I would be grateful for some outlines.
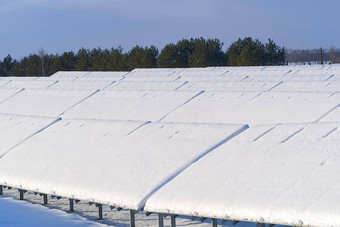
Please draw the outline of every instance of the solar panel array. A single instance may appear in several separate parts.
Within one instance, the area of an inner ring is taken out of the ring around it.
[[[321,66],[220,67],[176,69],[137,69],[130,72],[59,72],[47,78],[33,77],[28,78],[14,77],[0,77],[0,185],[130,209],[170,214],[177,214],[220,219],[291,225],[330,226],[340,225],[339,189],[340,151],[340,65],[325,65]]]

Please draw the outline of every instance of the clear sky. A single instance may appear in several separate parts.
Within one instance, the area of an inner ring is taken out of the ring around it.
[[[161,49],[166,44],[177,41],[183,38],[196,38],[200,37],[209,38],[218,38],[223,41],[225,50],[234,40],[248,36],[259,39],[264,42],[271,38],[278,44],[287,48],[328,48],[332,45],[340,48],[340,0],[1,0],[0,9],[0,59],[9,54],[18,59],[31,53],[37,53],[41,47],[48,53],[60,53],[71,50],[76,51],[81,47],[90,48],[98,47],[107,48],[122,46],[125,52],[137,45],[148,46],[152,44]]]

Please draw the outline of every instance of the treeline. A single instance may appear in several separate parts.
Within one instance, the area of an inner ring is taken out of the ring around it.
[[[320,62],[325,62],[340,63],[340,49],[334,48],[336,47],[331,46],[330,49],[325,49],[321,48],[317,49],[298,49],[296,50],[288,49],[286,55],[286,61],[289,62],[311,63],[315,62],[322,63]]]
[[[60,54],[48,54],[42,49],[36,54],[32,54],[19,60],[15,60],[9,55],[0,62],[0,76],[48,76],[53,74],[58,71],[130,71],[136,68],[171,68],[194,67],[221,66],[245,66],[268,65],[281,65],[285,64],[285,48],[278,46],[273,40],[269,39],[267,43],[261,43],[258,39],[246,38],[238,40],[231,44],[227,51],[222,51],[223,43],[218,39],[210,39],[198,38],[184,39],[177,42],[166,45],[160,52],[155,46],[146,47],[136,46],[126,53],[121,47],[108,49],[95,48],[91,50],[82,48],[76,53],[71,51]]]

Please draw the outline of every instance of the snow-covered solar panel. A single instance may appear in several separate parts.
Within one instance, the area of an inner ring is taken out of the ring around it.
[[[0,159],[7,152],[12,148],[19,144],[33,135],[56,120],[55,118],[32,117],[16,115],[12,115],[0,114]]]
[[[45,116],[52,117],[56,117],[63,113],[72,107],[96,92],[95,90],[63,90],[45,89],[37,90],[31,89],[29,90],[24,90],[10,98],[0,104],[0,113],[5,113],[22,115]]]
[[[86,89],[103,89],[115,83],[117,81],[111,80],[107,80],[109,81],[104,80],[86,81],[82,81],[75,80],[71,81],[59,81],[49,86],[48,89],[77,89],[81,90]]]
[[[205,76],[203,77],[212,76],[210,77],[217,76],[221,76],[227,73],[229,71],[225,68],[188,68],[176,74],[183,77],[190,76],[198,76],[196,77]]]
[[[0,104],[6,100],[19,93],[24,90],[20,89],[1,89],[0,87]]]
[[[218,218],[228,220],[240,220],[264,223],[283,224],[293,226],[340,226],[340,205],[338,199],[340,195],[340,177],[338,173],[340,169],[339,151],[340,147],[340,131],[338,127],[340,122],[325,124],[321,123],[305,125],[301,124],[285,125],[265,125],[252,127],[199,160],[153,195],[147,202],[144,210],[152,212],[183,214],[193,216]]]
[[[271,90],[275,91],[285,91],[289,92],[294,91],[301,91],[322,92],[320,91],[336,92],[340,91],[340,81],[286,81],[279,85]]]
[[[140,76],[136,77],[130,76],[130,77],[128,76],[124,78],[124,82],[163,82],[180,81],[187,81],[179,76],[166,76],[168,77],[160,76]]]
[[[125,91],[105,90],[95,94],[90,98],[77,105],[64,114],[63,117],[72,118],[92,119],[130,120],[153,121],[159,121],[176,109],[184,105],[200,93],[196,92],[164,91]]]
[[[186,104],[169,114],[163,121],[178,122],[196,122],[219,123],[243,123],[251,125],[260,124],[287,123],[314,122],[319,120],[336,106],[340,104],[340,97],[339,93],[325,92],[265,92],[261,93],[257,92],[205,92]]]
[[[197,82],[189,82],[187,83],[183,86],[178,89],[181,90],[194,91],[198,91],[202,90],[214,92],[223,91],[240,91],[247,92],[256,91],[260,92],[267,91],[273,89],[281,84],[281,80],[280,82],[234,82],[227,81],[225,82],[213,81],[215,82],[209,81],[201,81]]]
[[[111,90],[125,90],[146,91],[172,91],[177,90],[186,84],[188,82],[180,81],[169,81],[171,82],[163,81],[140,81],[136,82],[130,81],[126,81],[122,80],[117,82],[112,85],[107,87],[106,89]]]
[[[83,77],[78,78],[80,79],[84,78],[103,79],[111,79],[115,80],[123,77],[128,74],[130,73],[128,72],[121,71],[111,72],[105,72],[97,71],[93,71],[88,74],[87,74]]]
[[[321,118],[320,117],[320,122],[329,122],[340,121],[340,104],[339,104]],[[340,95],[338,95],[339,100],[340,99]]]
[[[91,73],[90,71],[58,71],[58,72],[50,76],[51,78],[61,80],[61,79],[66,80],[71,80],[76,79],[80,77],[83,77]]]
[[[64,119],[54,124],[35,136],[16,147],[0,159],[0,183],[43,193],[90,201],[138,210],[142,208],[149,197],[162,186],[202,156],[212,150],[221,143],[225,142],[238,133],[246,129],[246,125],[198,124],[150,123],[130,121],[109,121]]]
[[[155,69],[136,69],[132,71],[128,74],[127,73],[126,77],[146,77],[151,76],[165,77],[172,76],[175,74],[176,70],[171,68],[157,68]]]
[[[43,89],[48,87],[58,82],[59,81],[51,79],[49,80],[38,80],[34,79],[36,80],[12,80],[7,83],[0,88],[17,88],[34,89]]]

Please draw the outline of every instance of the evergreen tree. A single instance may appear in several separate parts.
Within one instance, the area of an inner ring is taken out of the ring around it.
[[[76,57],[77,59],[76,63],[75,68],[77,71],[89,71],[92,66],[90,60],[90,51],[83,48],[81,48],[78,52]]]
[[[14,61],[10,55],[9,55],[7,56],[6,56],[2,62],[0,60],[0,76],[9,76],[9,74],[13,66],[14,62]]]
[[[135,46],[128,52],[127,56],[128,66],[128,70],[132,70],[136,68],[153,68],[158,67],[156,63],[158,54],[158,50],[155,46],[147,47],[144,48],[139,46]]]
[[[215,39],[211,39],[205,40],[205,39],[201,37],[200,39],[195,39],[193,42],[193,49],[192,53],[190,53],[188,58],[189,66],[192,67],[199,67],[216,66],[220,66],[225,65],[225,60],[224,55],[222,49],[223,43],[219,41],[221,40]]]

